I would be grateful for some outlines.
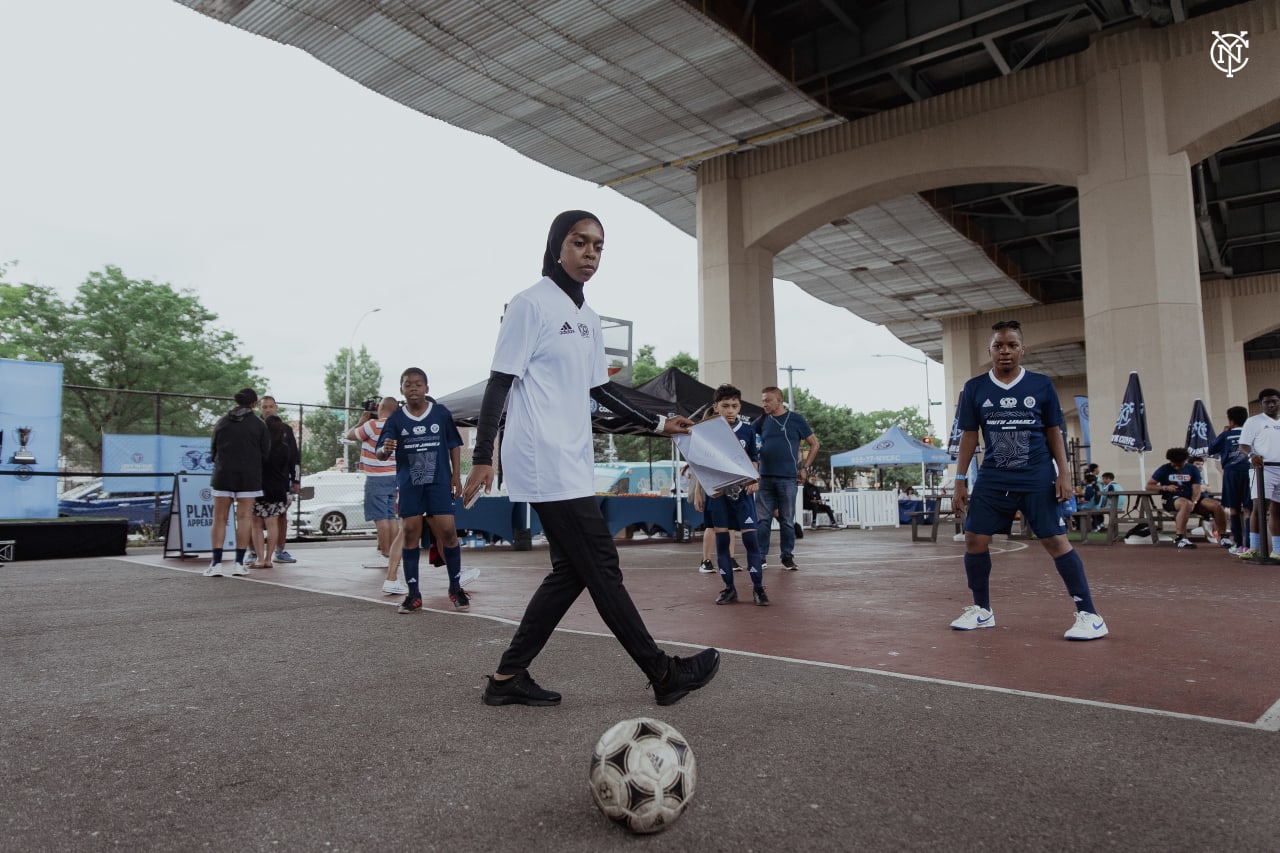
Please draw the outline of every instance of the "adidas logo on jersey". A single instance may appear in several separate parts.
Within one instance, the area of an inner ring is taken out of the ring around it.
[[[570,335],[575,333],[575,329],[567,320],[563,325],[560,330],[560,335]]]
[[[407,429],[403,428],[402,428],[399,435],[404,436],[409,434]]]

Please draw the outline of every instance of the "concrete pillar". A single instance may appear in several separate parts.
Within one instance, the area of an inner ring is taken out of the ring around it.
[[[1226,408],[1237,405],[1247,406],[1248,396],[1243,341],[1237,339],[1233,300],[1230,283],[1225,281],[1206,282],[1203,287],[1204,322],[1209,389],[1205,402],[1216,431],[1224,425]]]
[[[697,224],[699,271],[700,380],[711,386],[730,381],[739,387],[748,401],[756,402],[761,388],[777,384],[776,342],[772,251],[745,245],[741,179],[732,174],[732,158],[726,156],[703,164],[698,171]]]
[[[948,428],[953,419],[960,392],[965,382],[989,366],[988,348],[990,337],[989,324],[979,317],[965,315],[941,319],[945,394],[943,399]]]
[[[1100,73],[1086,84],[1088,171],[1079,180],[1084,317],[1091,410],[1099,437],[1094,442],[1094,460],[1114,471],[1126,486],[1139,487],[1137,454],[1124,453],[1106,443],[1131,370],[1137,370],[1142,383],[1153,448],[1146,465],[1148,475],[1162,460],[1165,449],[1183,442],[1193,399],[1208,397],[1204,330],[1189,166],[1185,153],[1167,154],[1160,66],[1141,62]]]

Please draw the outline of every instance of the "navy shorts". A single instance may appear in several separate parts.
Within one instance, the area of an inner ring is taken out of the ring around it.
[[[1061,518],[1054,483],[1049,481],[1043,487],[1030,491],[1009,491],[985,488],[981,477],[975,486],[966,511],[964,530],[982,535],[1009,534],[1015,514],[1020,510],[1037,538],[1044,539],[1059,535],[1065,535],[1068,531],[1065,520]]]
[[[725,495],[707,498],[705,504],[705,514],[710,526],[717,529],[742,530],[755,530],[757,524],[755,499],[744,490],[736,500]]]
[[[395,500],[396,492],[396,476],[366,476],[364,487],[364,511],[366,519],[370,521],[392,520],[396,518]]]
[[[447,481],[443,483],[424,485],[401,485],[399,489],[398,511],[401,518],[409,518],[417,516],[456,515],[455,502],[451,492],[450,483]]]
[[[1248,509],[1252,509],[1252,494],[1250,490],[1250,466],[1233,467],[1224,468],[1223,473],[1222,503],[1225,508],[1233,508],[1242,507]]]

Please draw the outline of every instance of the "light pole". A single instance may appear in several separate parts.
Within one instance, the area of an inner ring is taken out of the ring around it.
[[[346,356],[345,383],[343,418],[343,430],[342,434],[344,471],[349,469],[349,445],[346,441],[349,429],[350,383],[352,351],[356,334],[361,323],[370,314],[379,312],[381,308],[373,308],[361,315],[353,329]]]
[[[931,408],[933,404],[929,387],[929,382],[928,359],[916,359],[908,356],[897,354],[872,354],[877,358],[890,357],[899,358],[923,365],[925,370],[926,407],[923,411],[923,415],[928,424],[931,434],[933,425],[932,423]]]
[[[779,367],[778,370],[788,372],[788,409],[794,409],[794,372],[804,372],[805,368],[797,368],[790,366],[786,367]]]

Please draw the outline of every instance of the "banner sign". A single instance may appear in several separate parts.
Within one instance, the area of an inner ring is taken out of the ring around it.
[[[58,477],[31,475],[35,472],[54,472],[58,470],[61,425],[63,364],[0,359],[0,469],[15,473],[0,476],[0,518],[13,519],[57,518],[58,512]]]
[[[210,474],[181,474],[172,478],[173,490],[172,507],[165,548],[165,557],[174,554],[183,556],[212,552],[213,504]],[[235,548],[234,510],[228,512],[224,543],[231,548]]]
[[[103,434],[102,469],[104,476],[104,489],[109,492],[162,492],[171,489],[173,474],[184,473],[212,475],[213,463],[210,436],[192,437],[157,435],[137,435]],[[111,473],[154,473],[157,477],[111,477]]]
[[[1081,431],[1083,446],[1085,450],[1086,462],[1092,463],[1091,454],[1091,444],[1090,421],[1088,397],[1081,395],[1077,395],[1073,398],[1076,404]]]

